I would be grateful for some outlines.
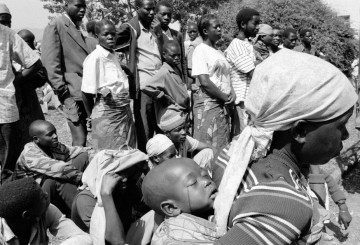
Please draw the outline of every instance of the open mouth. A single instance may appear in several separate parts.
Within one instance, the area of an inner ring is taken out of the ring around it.
[[[213,187],[213,188],[210,192],[210,197],[209,195],[210,199],[213,199],[214,200],[218,193],[218,192],[217,188]]]

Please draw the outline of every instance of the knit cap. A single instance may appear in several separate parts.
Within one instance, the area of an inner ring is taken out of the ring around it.
[[[273,34],[273,30],[271,26],[266,24],[260,24],[259,26],[259,30],[255,38],[255,43],[259,37],[260,36],[267,35],[271,35]]]
[[[184,124],[185,124],[187,116],[184,112],[174,107],[170,107],[165,110],[165,112],[161,115],[160,120],[160,122],[158,124],[159,128],[164,132],[168,132]]]

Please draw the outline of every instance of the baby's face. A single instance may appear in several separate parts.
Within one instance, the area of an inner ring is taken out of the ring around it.
[[[217,188],[215,184],[208,175],[206,171],[202,169],[193,161],[189,159],[184,159],[184,163],[173,169],[173,173],[176,180],[173,186],[176,201],[181,209],[183,213],[200,214],[205,213],[213,208],[214,200],[217,194]]]

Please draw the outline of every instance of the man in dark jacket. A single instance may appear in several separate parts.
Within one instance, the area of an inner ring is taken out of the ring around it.
[[[83,66],[84,60],[91,51],[88,47],[82,34],[79,28],[80,22],[84,16],[86,8],[85,0],[67,0],[65,6],[65,13],[55,19],[45,28],[42,45],[42,60],[47,71],[49,80],[55,92],[58,96],[60,101],[63,105],[63,109],[67,117],[72,136],[73,145],[78,146],[85,146],[87,133],[86,126],[86,119],[87,115],[82,100],[81,89]]]

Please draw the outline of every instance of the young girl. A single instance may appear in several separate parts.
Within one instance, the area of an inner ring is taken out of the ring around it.
[[[221,37],[221,28],[219,20],[215,15],[210,14],[204,16],[199,20],[198,29],[200,34],[204,41],[195,48],[192,59],[192,76],[196,76],[199,80],[201,88],[198,93],[194,95],[194,138],[200,141],[219,148],[224,147],[230,141],[230,128],[229,115],[226,109],[226,105],[232,104],[235,100],[232,90],[230,80],[230,66],[222,52],[215,48],[215,44]]]
[[[95,31],[98,37],[99,43],[94,51],[88,56],[84,62],[84,68],[82,84],[83,100],[87,113],[91,116],[93,147],[95,149],[117,149],[125,144],[134,148],[136,147],[136,134],[130,106],[128,77],[123,70],[113,50],[115,43],[115,26],[109,21],[104,19],[96,24]]]

